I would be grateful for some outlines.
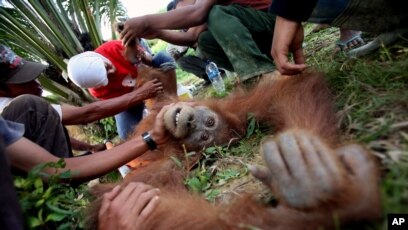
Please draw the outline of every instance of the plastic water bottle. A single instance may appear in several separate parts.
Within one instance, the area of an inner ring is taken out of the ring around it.
[[[225,87],[224,82],[222,78],[219,70],[217,66],[214,62],[209,62],[206,66],[206,73],[214,88],[217,92],[217,93],[221,93],[225,92]]]

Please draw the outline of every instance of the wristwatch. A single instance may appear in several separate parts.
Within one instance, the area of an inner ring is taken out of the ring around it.
[[[142,134],[142,137],[144,141],[145,141],[148,146],[150,150],[154,150],[158,147],[157,146],[156,142],[152,139],[150,134],[147,132],[146,132]]]

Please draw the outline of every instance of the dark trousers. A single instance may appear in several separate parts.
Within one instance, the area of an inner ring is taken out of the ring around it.
[[[331,25],[338,27],[375,33],[389,32],[398,29],[403,29],[408,27],[408,14],[405,6],[406,2],[402,0],[349,0],[347,6],[340,15],[336,15],[337,17],[332,21]],[[333,2],[343,1],[345,0],[337,0]]]
[[[40,97],[32,95],[23,95],[16,98],[3,110],[2,115],[4,119],[24,124],[25,128],[25,132],[24,137],[39,145],[57,157],[67,158],[73,156],[69,138],[66,128],[62,125],[60,117],[56,110],[46,101]]]
[[[5,150],[3,139],[0,136],[0,199],[0,229],[9,229],[18,230],[23,229],[23,220],[21,210],[14,187],[9,165],[4,154]]]
[[[203,79],[208,82],[209,82],[208,75],[207,77],[206,70],[206,63],[202,58],[192,55],[188,55],[181,57],[176,61],[178,65],[183,71],[191,73],[198,77]]]
[[[203,56],[215,62],[218,66],[234,72],[243,80],[265,73],[275,70],[274,64],[270,54],[272,40],[275,21],[275,16],[266,12],[235,4],[225,6],[216,5],[212,7],[207,20],[207,25],[208,31],[201,32],[198,42],[198,46]]]

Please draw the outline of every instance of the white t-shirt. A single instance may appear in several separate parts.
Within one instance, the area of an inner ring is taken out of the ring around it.
[[[0,115],[3,111],[5,107],[6,108],[14,98],[4,97],[0,97]],[[62,120],[62,112],[61,105],[55,104],[51,104],[52,107],[56,110]]]

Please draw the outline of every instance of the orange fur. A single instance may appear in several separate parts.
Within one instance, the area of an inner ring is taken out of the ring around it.
[[[248,196],[242,198],[231,204],[224,204],[220,206],[213,206],[197,196],[188,193],[183,184],[183,179],[189,166],[180,168],[168,157],[173,154],[185,162],[193,163],[195,159],[185,159],[183,147],[175,139],[171,139],[166,145],[159,146],[158,150],[144,154],[138,161],[147,160],[152,163],[140,166],[125,178],[123,185],[132,181],[141,181],[162,189],[160,205],[148,219],[146,229],[249,229],[253,227],[264,229],[315,229],[321,226],[331,228],[333,224],[332,213],[340,213],[341,217],[346,216],[342,222],[371,218],[378,214],[376,209],[366,216],[355,214],[356,218],[347,216],[350,211],[349,205],[359,199],[360,193],[358,185],[348,185],[348,179],[344,179],[344,192],[337,197],[306,211],[294,209],[282,203],[275,207],[268,207],[258,203]],[[195,102],[209,107],[228,122],[228,138],[239,138],[245,134],[248,113],[252,113],[257,120],[273,127],[276,132],[280,132],[291,129],[305,130],[322,139],[330,149],[335,149],[340,145],[337,134],[336,121],[330,92],[321,74],[311,73],[306,73],[301,75],[276,79],[264,79],[251,90],[240,89],[233,93],[227,98],[220,100],[213,99]],[[140,123],[134,135],[139,135],[143,132],[151,129],[155,116],[162,105],[175,99],[162,101],[156,104],[149,116]],[[93,203],[88,215],[92,227],[97,225],[97,211],[100,205],[100,200]],[[106,186],[102,188],[97,188],[96,197],[113,188],[113,186]],[[378,177],[374,172],[367,180],[371,182]],[[376,188],[369,188],[376,194]]]

